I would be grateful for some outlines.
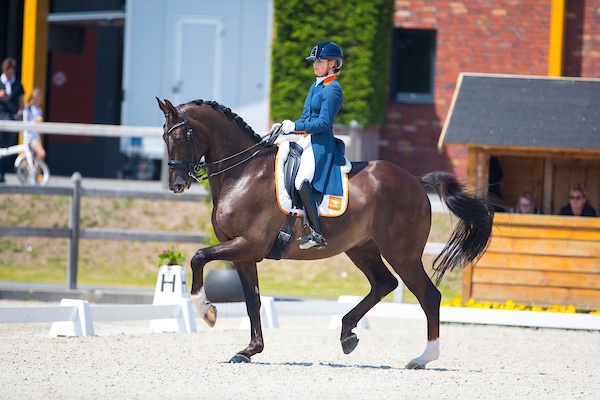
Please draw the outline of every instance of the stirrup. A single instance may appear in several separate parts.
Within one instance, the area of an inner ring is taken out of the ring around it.
[[[309,236],[304,236],[297,239],[300,249],[311,249],[309,248],[321,249],[325,248],[327,244],[325,238],[319,233],[313,230]]]

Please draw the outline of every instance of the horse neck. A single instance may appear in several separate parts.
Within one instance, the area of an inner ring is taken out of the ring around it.
[[[214,163],[216,164],[208,168],[208,174],[222,171],[252,155],[259,147],[252,148],[257,142],[251,135],[244,131],[233,121],[219,111],[213,111],[204,114],[199,120],[203,122],[196,128],[200,134],[200,139],[196,144],[196,148],[202,153],[202,143],[208,143],[208,149],[204,155],[205,161],[209,164]],[[249,162],[244,163],[210,178],[209,182],[214,203],[218,200],[223,182],[228,179],[239,179]],[[234,155],[238,155],[226,161],[218,162]]]
[[[200,142],[195,145],[202,148],[202,142],[210,144],[204,156],[208,163],[214,163],[241,152],[253,146],[256,142],[249,134],[240,129],[236,123],[219,111],[208,108],[207,112],[202,115],[198,121],[202,121],[197,128],[201,134]],[[232,162],[240,161],[237,157],[233,160],[224,162],[224,167],[228,166]],[[206,110],[206,107],[201,108]]]

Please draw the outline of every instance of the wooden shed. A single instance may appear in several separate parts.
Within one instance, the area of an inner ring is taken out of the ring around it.
[[[498,175],[497,165],[501,168],[499,186],[505,206],[510,207],[516,203],[521,192],[531,191],[545,216],[497,213],[491,245],[480,261],[466,269],[463,280],[463,298],[473,297],[479,300],[503,301],[510,300],[532,305],[572,304],[581,309],[600,309],[600,219],[557,216],[559,209],[568,202],[569,190],[576,185],[584,185],[590,205],[600,212],[600,79],[564,78],[463,73],[459,77],[451,107],[439,140],[440,151],[445,145],[460,145],[468,147],[468,180],[474,191],[486,196],[490,183],[490,173]]]

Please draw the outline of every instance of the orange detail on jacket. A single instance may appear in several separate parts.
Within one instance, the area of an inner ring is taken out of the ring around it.
[[[337,77],[336,75],[332,75],[332,76],[326,78],[323,82],[324,86],[326,86],[333,81],[337,79]]]

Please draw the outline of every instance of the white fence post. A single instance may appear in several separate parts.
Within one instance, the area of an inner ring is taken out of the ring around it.
[[[349,304],[354,308],[363,298],[359,296],[354,296],[344,295],[338,297],[338,303],[345,304]],[[329,327],[333,329],[333,328],[337,328],[341,327],[343,315],[332,315]],[[368,319],[366,315],[358,321],[357,328],[369,329],[370,327]]]
[[[65,321],[53,322],[49,335],[50,337],[65,336],[94,336],[94,332],[90,310],[89,301],[72,299],[62,299],[60,305],[62,307],[75,307],[70,321]]]

